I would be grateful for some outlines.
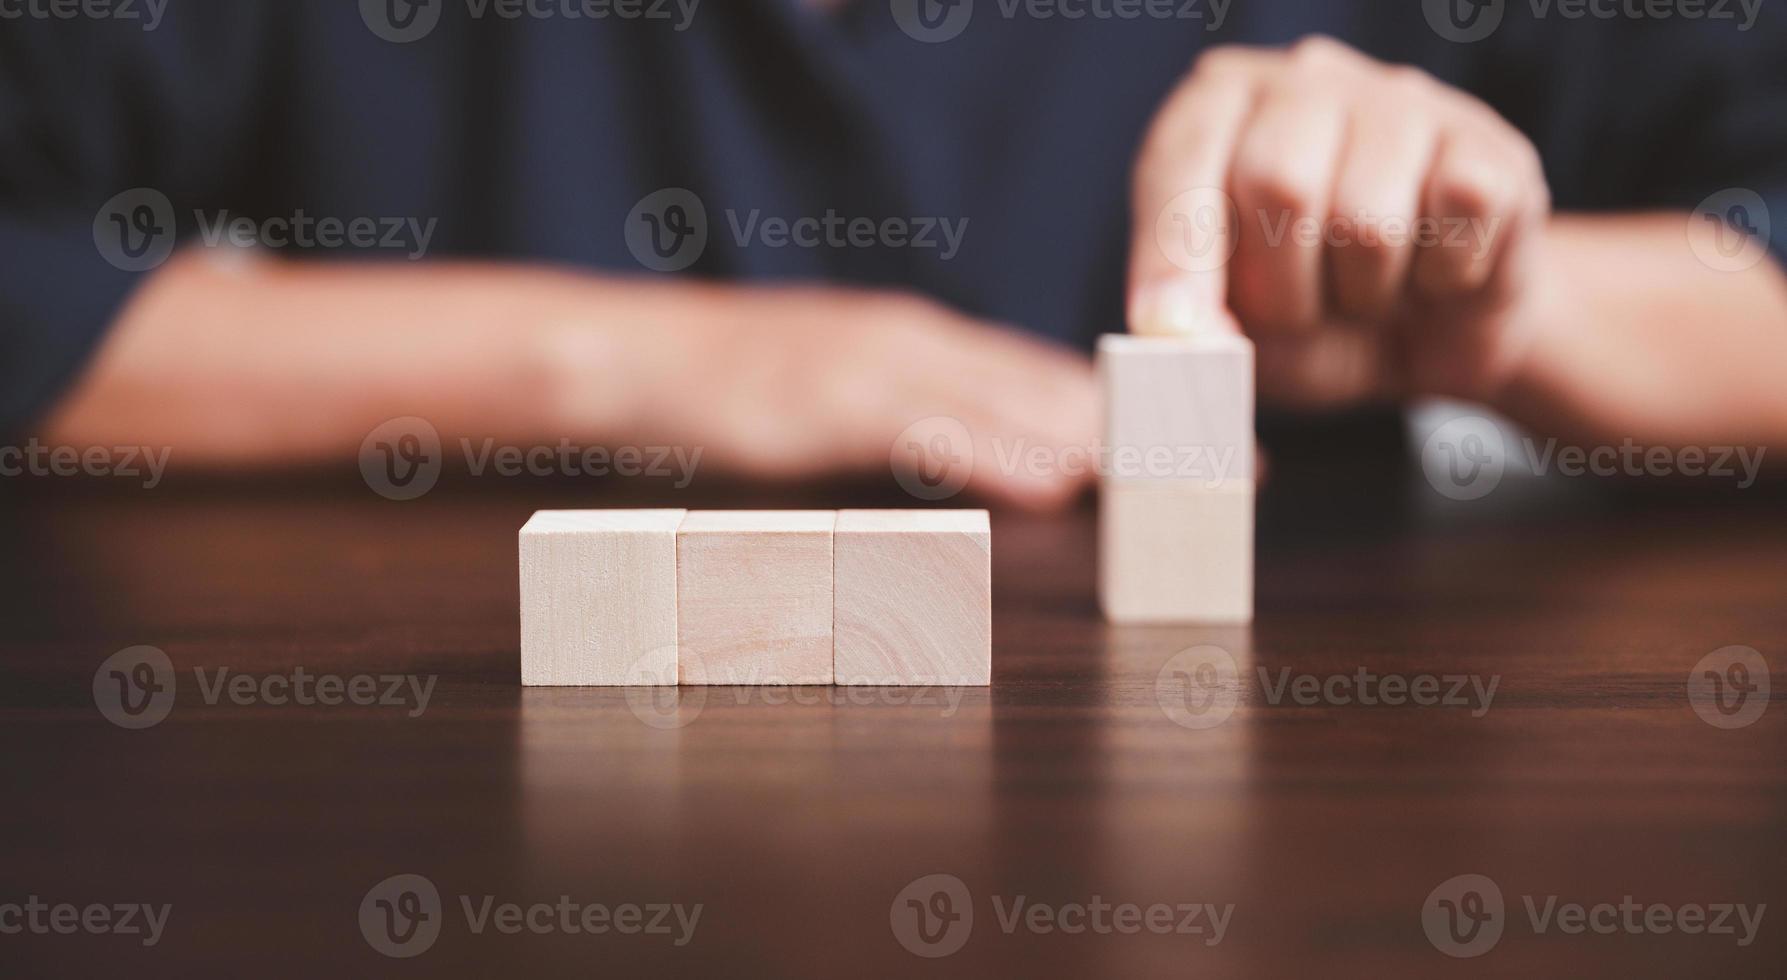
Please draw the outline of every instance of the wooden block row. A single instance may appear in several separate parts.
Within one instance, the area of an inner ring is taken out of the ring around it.
[[[1254,361],[1252,343],[1237,335],[1154,337],[1114,335],[1100,339],[1096,364],[1104,393],[1107,469],[1101,473],[1098,595],[1105,618],[1118,623],[1231,623],[1251,621],[1253,608],[1254,444]]]
[[[593,510],[537,512],[520,531],[521,667],[523,685],[799,684],[984,685],[990,682],[990,531],[986,511],[888,510],[778,511]]]

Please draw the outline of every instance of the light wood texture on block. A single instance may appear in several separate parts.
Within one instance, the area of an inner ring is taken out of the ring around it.
[[[680,679],[682,684],[823,685],[833,681],[833,542],[836,511],[692,511],[685,518],[677,534],[676,558]]]
[[[1122,479],[1194,480],[1211,485],[1235,479],[1254,479],[1254,353],[1252,343],[1242,336],[1154,337],[1105,335],[1098,343],[1097,366],[1103,390],[1105,416],[1104,437],[1110,475]]]
[[[1143,337],[1110,334],[1099,341],[1097,363],[1104,396],[1106,468],[1101,474],[1099,537],[1099,597],[1106,618],[1117,623],[1243,623],[1252,619],[1254,484],[1254,353],[1252,343],[1241,336]]]
[[[570,685],[672,685],[678,682],[676,645],[677,635],[676,533],[687,512],[681,509],[537,511],[519,532],[521,655],[522,684],[529,686]]]
[[[1101,488],[1098,532],[1100,605],[1107,619],[1115,623],[1246,623],[1253,617],[1254,481],[1233,480],[1211,488],[1197,482],[1129,481],[1106,480]]]
[[[991,625],[990,526],[985,510],[844,510],[838,517],[835,551],[836,613],[836,682],[841,685],[986,685],[990,683]]]

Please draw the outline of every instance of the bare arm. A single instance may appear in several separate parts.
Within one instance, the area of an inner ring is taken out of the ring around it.
[[[46,437],[77,445],[143,444],[172,447],[181,461],[229,467],[354,457],[369,430],[392,417],[421,415],[447,439],[492,437],[512,443],[703,447],[703,466],[737,475],[786,479],[888,471],[895,441],[912,422],[936,415],[959,419],[976,440],[971,493],[1033,508],[1059,505],[1080,492],[1085,475],[995,466],[997,441],[1057,449],[1090,443],[1095,409],[1089,368],[1079,356],[909,296],[827,288],[752,288],[605,278],[573,272],[489,265],[334,265],[256,260],[223,263],[186,253],[161,269],[134,297],[85,376],[49,421]]]
[[[1603,217],[1559,217],[1549,222],[1545,294],[1533,315],[1542,321],[1520,368],[1495,400],[1497,408],[1534,430],[1586,441],[1615,442],[1628,437],[1646,445],[1679,446],[1718,444],[1784,447],[1787,439],[1787,274],[1768,256],[1742,271],[1719,271],[1701,260],[1690,246],[1689,234],[1713,229],[1680,214]]]

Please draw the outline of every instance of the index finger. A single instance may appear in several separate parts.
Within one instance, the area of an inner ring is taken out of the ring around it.
[[[1236,145],[1257,96],[1260,53],[1226,47],[1206,54],[1159,112],[1142,149],[1133,180],[1133,207],[1128,296],[1128,323],[1132,333],[1176,335],[1215,330],[1237,332],[1240,328],[1227,307],[1227,267],[1237,242],[1237,214],[1225,187]]]

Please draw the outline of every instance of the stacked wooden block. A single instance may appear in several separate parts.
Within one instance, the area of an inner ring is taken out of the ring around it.
[[[1254,431],[1253,347],[1243,336],[1225,335],[1189,337],[1106,336],[1100,340],[1096,359],[1104,393],[1106,466],[1101,475],[1098,583],[1101,607],[1109,620],[1120,623],[1231,623],[1251,621],[1253,605]]]
[[[523,685],[987,685],[991,677],[990,532],[986,511],[900,510],[774,511],[585,510],[536,512],[520,531],[521,663]]]

